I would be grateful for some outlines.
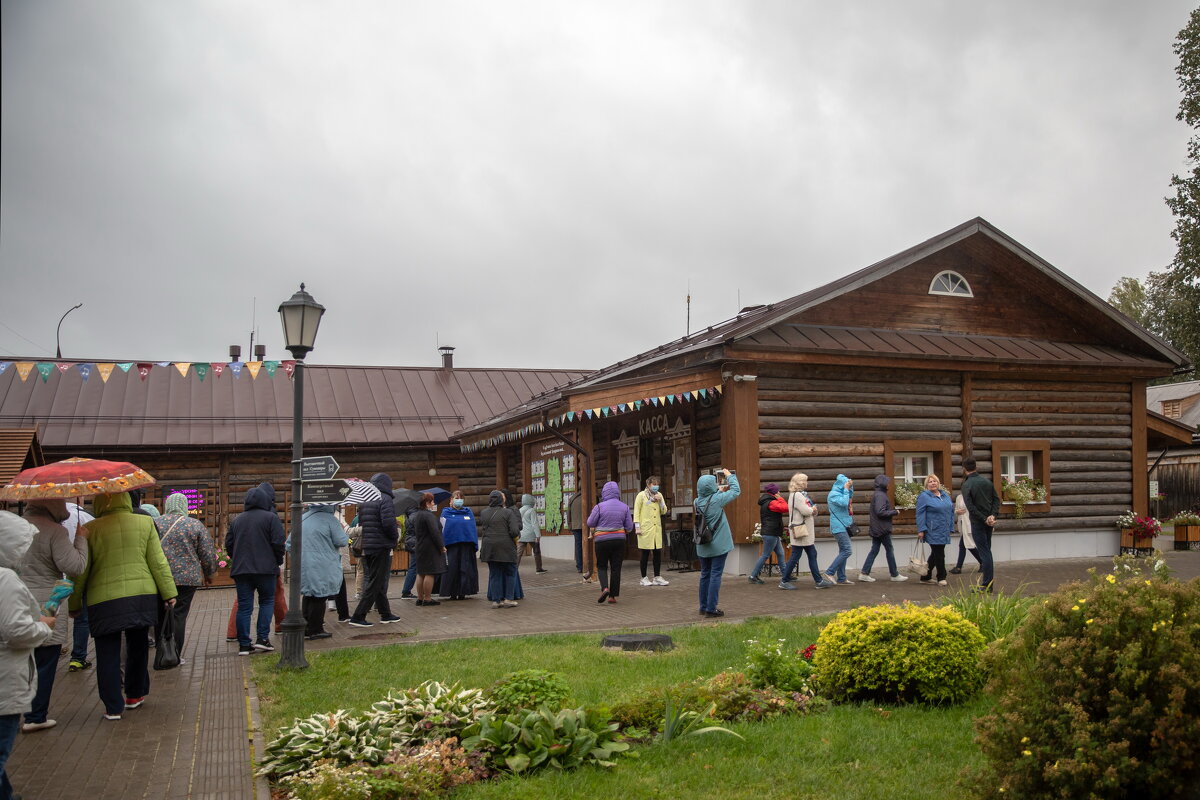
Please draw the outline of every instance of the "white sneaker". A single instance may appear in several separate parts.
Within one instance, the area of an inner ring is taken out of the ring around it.
[[[862,582],[875,582],[876,580],[867,573],[861,571],[858,576],[858,580]]]
[[[652,581],[653,585],[664,586],[670,585],[668,581],[660,576],[655,576]]]
[[[908,577],[899,573],[898,575],[890,577],[891,582],[898,582],[907,581]]]
[[[326,611],[332,611],[337,609],[333,600],[329,600],[326,605]]]
[[[653,585],[653,581],[647,577],[642,577],[640,580],[640,586],[649,586]]]
[[[26,722],[21,725],[21,731],[24,733],[28,733],[51,728],[57,725],[56,720],[48,719],[42,722]]]

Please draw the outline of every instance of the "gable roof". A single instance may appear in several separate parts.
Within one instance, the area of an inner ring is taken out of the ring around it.
[[[37,431],[33,428],[0,428],[0,485],[7,484],[16,475],[24,469],[43,464],[44,460],[37,436]]]
[[[153,369],[144,381],[133,371],[114,370],[108,380],[83,380],[75,370],[53,370],[45,382],[34,375],[22,382],[11,368],[0,374],[0,425],[38,427],[43,447],[70,448],[174,446],[241,448],[288,445],[292,442],[292,383],[280,369],[275,376],[207,378],[185,377],[173,369]],[[446,444],[462,427],[468,427],[586,373],[568,370],[384,367],[309,365],[305,366],[305,443],[381,445]]]

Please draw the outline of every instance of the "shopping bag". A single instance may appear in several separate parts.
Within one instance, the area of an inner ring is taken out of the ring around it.
[[[914,540],[914,545],[909,561],[909,567],[910,571],[916,574],[922,575],[926,574],[929,570],[924,550],[924,546],[922,540]]]
[[[180,658],[177,649],[174,634],[175,623],[173,606],[166,606],[164,620],[157,633],[155,653],[153,668],[157,670],[166,670],[175,668],[180,665]]]

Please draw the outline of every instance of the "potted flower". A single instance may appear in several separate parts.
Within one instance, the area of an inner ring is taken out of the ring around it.
[[[1200,550],[1200,514],[1193,511],[1180,511],[1171,521],[1174,526],[1174,532],[1175,550]]]
[[[224,547],[216,547],[216,552],[217,571],[210,586],[217,587],[234,585],[234,581],[230,575],[231,563],[231,559],[227,551]]]
[[[1047,493],[1043,484],[1035,478],[1029,477],[1022,477],[1015,481],[1010,481],[1005,478],[1002,482],[1003,497],[1014,504],[1015,515],[1018,520],[1025,516],[1025,506],[1030,503],[1042,503],[1046,501]]]
[[[1161,531],[1161,523],[1155,518],[1148,516],[1144,517],[1138,516],[1132,511],[1127,511],[1117,519],[1117,525],[1121,530],[1121,555],[1147,556],[1153,554],[1153,540]]]

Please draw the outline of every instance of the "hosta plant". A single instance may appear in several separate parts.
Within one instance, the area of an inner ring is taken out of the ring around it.
[[[389,732],[381,730],[377,720],[342,710],[332,712],[315,714],[305,719],[298,719],[291,727],[281,729],[275,738],[267,744],[258,770],[259,774],[283,776],[309,769],[319,761],[328,761],[337,765],[345,765],[357,762],[376,764],[381,762],[391,747]]]
[[[372,705],[367,715],[377,722],[380,729],[388,732],[393,747],[458,736],[462,730],[481,714],[493,710],[493,705],[479,689],[462,688],[458,683],[448,685],[433,681],[425,681],[417,687],[389,693],[386,698]]]
[[[559,674],[539,669],[527,669],[510,673],[499,680],[488,690],[487,697],[494,705],[496,710],[501,713],[509,713],[524,709],[533,709],[546,704],[556,710],[565,707],[570,694],[569,687]]]
[[[482,750],[489,753],[495,767],[506,772],[521,773],[548,767],[563,770],[576,768],[589,763],[607,767],[614,765],[613,758],[629,749],[630,745],[620,739],[616,725],[609,722],[606,716],[583,708],[554,711],[544,706],[540,709],[503,715],[484,714],[466,730],[462,745],[469,750]]]

